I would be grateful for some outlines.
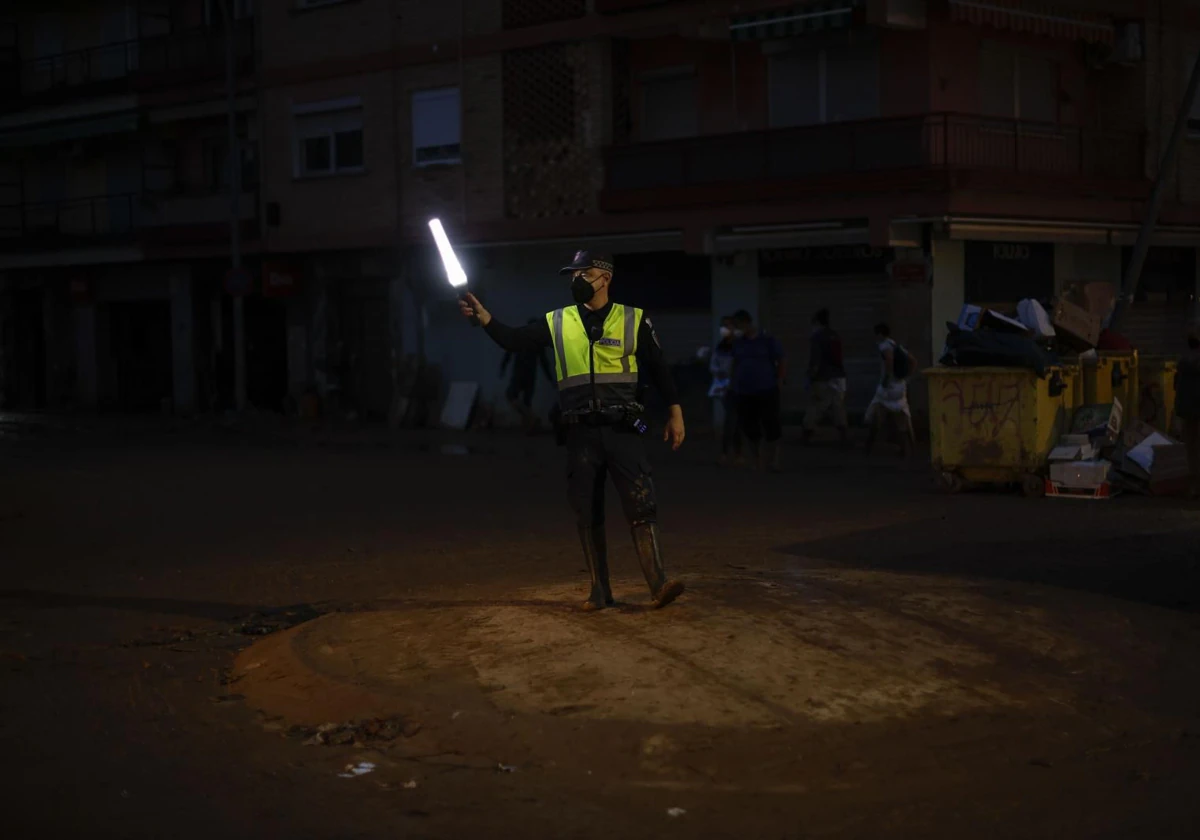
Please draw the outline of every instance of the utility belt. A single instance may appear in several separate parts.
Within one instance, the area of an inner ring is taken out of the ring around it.
[[[600,409],[579,409],[561,414],[564,425],[573,426],[577,425],[602,427],[607,426],[642,434],[649,428],[643,419],[644,407],[636,402],[624,405],[607,407]]]

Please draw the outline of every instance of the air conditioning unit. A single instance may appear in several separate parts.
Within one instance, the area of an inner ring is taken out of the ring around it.
[[[1144,26],[1142,21],[1124,21],[1115,23],[1115,34],[1113,46],[1108,59],[1111,63],[1130,65],[1141,62],[1144,57]]]

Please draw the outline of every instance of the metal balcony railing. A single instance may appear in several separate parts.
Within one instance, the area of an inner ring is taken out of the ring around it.
[[[750,182],[811,179],[832,176],[924,170],[986,170],[1012,174],[1140,180],[1145,178],[1144,135],[957,114],[932,114],[699,137],[611,147],[607,153],[606,188],[611,191],[652,190]]]
[[[132,85],[139,87],[157,87],[225,73],[225,34],[221,29],[198,28],[181,32],[115,43],[22,61],[17,66],[18,83],[10,88],[10,104],[13,97],[38,100],[116,91]],[[235,33],[235,46],[239,74],[248,73],[253,67],[254,45],[253,20],[239,21]]]
[[[221,240],[228,236],[229,200],[225,194],[151,196],[143,193],[126,193],[47,202],[0,205],[0,249],[8,251],[54,249],[121,244],[145,241],[157,243],[197,243]],[[256,232],[257,194],[247,191],[239,206],[244,235]]]

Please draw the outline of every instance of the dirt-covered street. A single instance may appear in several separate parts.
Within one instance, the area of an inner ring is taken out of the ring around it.
[[[789,449],[782,476],[718,468],[699,433],[676,455],[652,445],[668,569],[688,581],[688,593],[666,610],[650,612],[624,524],[612,499],[608,526],[618,607],[592,615],[578,612],[587,579],[564,491],[564,458],[549,439],[503,435],[432,436],[373,430],[322,435],[273,427],[236,431],[199,425],[0,421],[0,720],[8,837],[237,838],[547,837],[1194,838],[1200,815],[1200,504],[1129,496],[1101,502],[1026,499],[1014,494],[940,495],[925,464],[822,447]]]

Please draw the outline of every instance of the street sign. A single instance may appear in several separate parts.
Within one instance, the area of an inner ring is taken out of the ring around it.
[[[263,284],[262,289],[264,297],[287,297],[296,293],[296,279],[294,273],[287,267],[274,264],[265,264],[263,270]]]
[[[225,278],[225,288],[228,293],[235,296],[244,296],[250,293],[254,283],[254,278],[250,271],[243,267],[229,269]]]

